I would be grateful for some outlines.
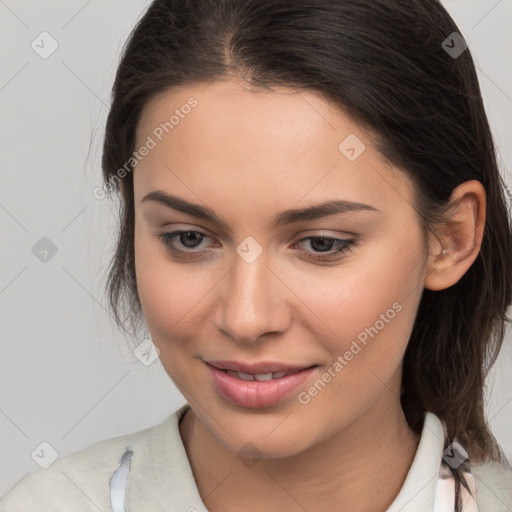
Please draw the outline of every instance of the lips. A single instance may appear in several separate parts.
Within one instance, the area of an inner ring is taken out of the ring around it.
[[[265,362],[250,364],[231,361],[205,361],[208,370],[212,378],[212,382],[220,394],[229,401],[237,405],[250,408],[262,408],[276,404],[291,394],[299,385],[303,384],[313,371],[316,365],[310,366],[295,366],[272,362]]]

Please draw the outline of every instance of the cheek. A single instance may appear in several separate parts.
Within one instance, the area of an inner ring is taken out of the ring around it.
[[[173,261],[167,254],[165,247],[146,233],[135,234],[135,265],[138,291],[145,318],[152,334],[154,343],[162,350],[167,348],[162,346],[165,342],[172,340],[178,341],[187,337],[187,331],[192,329],[190,321],[193,316],[196,323],[197,304],[204,304],[210,290],[214,284],[211,280],[211,276],[206,267],[202,270],[198,270],[198,266]]]
[[[421,270],[421,241],[409,240],[410,244],[386,244],[377,249],[377,243],[371,253],[337,271],[336,278],[325,276],[311,280],[305,275],[296,287],[306,293],[305,301],[322,320],[312,319],[308,328],[314,335],[320,333],[318,325],[323,324],[322,330],[323,336],[314,336],[329,355],[319,377],[322,382],[316,381],[299,396],[301,404],[306,404],[302,412],[306,422],[310,406],[331,418],[324,427],[324,435],[331,435],[340,425],[340,421],[345,421],[370,407],[382,394],[391,393],[399,398],[400,391],[398,378],[401,362],[407,346],[423,289],[420,278]],[[314,293],[322,288],[325,293]]]
[[[359,362],[353,366],[372,364],[375,360],[392,366],[398,364],[407,345],[423,290],[422,275],[423,244],[421,234],[412,228],[408,233],[398,233],[384,241],[368,244],[372,251],[366,249],[352,255],[339,267],[317,268],[312,272],[288,276],[295,290],[300,290],[299,295],[309,311],[309,329],[321,335],[322,345],[333,358],[348,351],[357,352],[353,359]],[[360,352],[353,342],[357,343],[361,348]]]

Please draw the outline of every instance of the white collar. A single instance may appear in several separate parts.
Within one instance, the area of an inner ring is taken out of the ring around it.
[[[130,464],[126,451],[121,460],[121,464],[112,477],[113,495],[122,496],[126,493],[126,512],[138,511],[153,512],[193,510],[197,512],[208,512],[199,494],[179,430],[179,422],[190,405],[184,404],[163,422],[145,431],[146,435],[133,440],[126,450],[133,451],[133,459]],[[386,512],[453,512],[453,479],[449,470],[441,465],[446,432],[445,426],[435,414],[426,411],[420,440],[414,459],[401,490]],[[463,500],[468,500],[464,510],[470,512],[479,512],[476,504],[463,488]],[[117,508],[113,508],[114,512],[125,510],[123,500],[118,497]],[[470,486],[474,488],[474,480],[471,474],[465,473]],[[131,472],[126,479],[131,464]]]
[[[426,411],[420,439],[414,459],[402,488],[387,512],[411,511],[432,511],[434,506],[434,498],[439,474],[444,442],[444,431],[442,423],[436,415]]]

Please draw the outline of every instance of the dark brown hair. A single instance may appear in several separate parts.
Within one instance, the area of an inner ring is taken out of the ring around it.
[[[449,438],[458,440],[469,453],[469,460],[508,463],[487,423],[484,411],[484,381],[501,348],[507,320],[506,310],[512,299],[512,237],[503,184],[470,48],[455,56],[446,51],[442,43],[459,28],[438,0],[154,0],[135,27],[124,48],[114,85],[103,150],[103,177],[108,190],[120,191],[115,175],[129,161],[135,148],[136,130],[143,108],[156,94],[177,86],[239,77],[254,87],[284,86],[316,91],[342,108],[356,122],[376,135],[377,149],[391,163],[405,172],[414,182],[417,193],[416,209],[425,233],[432,232],[448,206],[452,190],[467,180],[481,181],[487,194],[486,225],[481,249],[475,262],[457,284],[440,291],[424,290],[404,361],[401,403],[411,429],[420,434],[425,411],[430,411],[446,422]],[[133,172],[123,177],[119,236],[107,283],[110,304],[118,326],[128,333],[124,325],[128,320],[135,332],[142,315],[137,289],[134,261],[134,231]],[[461,483],[468,488],[460,469],[454,470],[458,501]]]

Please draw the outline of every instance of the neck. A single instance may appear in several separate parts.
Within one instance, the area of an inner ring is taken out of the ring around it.
[[[190,409],[180,425],[180,430],[200,495],[210,512],[233,510],[251,511],[262,510],[273,512],[279,510],[302,511],[331,510],[348,510],[352,512],[375,511],[386,511],[399,493],[415,456],[419,438],[409,427],[398,401],[394,398],[394,407],[386,403],[368,410],[342,431],[327,440],[291,457],[276,459],[260,459],[252,466],[245,468],[241,465],[236,453],[230,451],[220,444],[205,425]]]

